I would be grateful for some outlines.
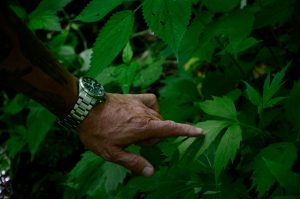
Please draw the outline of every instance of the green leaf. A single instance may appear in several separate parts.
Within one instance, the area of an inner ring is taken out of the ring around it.
[[[287,100],[285,107],[287,111],[286,112],[286,116],[290,122],[294,125],[295,130],[299,131],[298,132],[299,135],[300,133],[300,105],[299,101],[300,97],[300,81],[299,81],[295,83],[293,88],[290,92],[290,94]]]
[[[167,86],[160,90],[160,99],[159,103],[161,108],[161,114],[163,118],[173,120],[179,122],[183,122],[193,118],[198,113],[199,109],[194,103],[198,98],[198,93],[196,85],[191,79],[181,79],[179,78],[175,79],[171,78],[171,79],[165,81]]]
[[[103,70],[103,71],[98,74],[95,78],[97,80],[100,82],[101,82],[101,84],[105,86],[106,85],[112,82],[117,81],[115,71],[116,71],[117,67],[113,66],[109,67],[108,67],[104,69]]]
[[[104,68],[110,64],[113,60],[125,46],[127,44],[133,29],[134,19],[133,13],[130,11],[122,11],[113,15],[105,25],[100,32],[94,45],[93,50],[91,61],[91,67],[89,71],[89,75],[96,77]]]
[[[296,193],[299,186],[300,181],[299,180],[299,175],[297,175],[289,170],[281,163],[276,162],[263,158],[264,161],[267,167],[271,173],[275,178],[280,185],[285,188],[285,190],[289,193]]]
[[[216,116],[228,119],[237,121],[237,112],[233,102],[230,98],[226,97],[221,97],[223,98],[217,97],[213,97],[213,100],[206,100],[205,102],[201,102],[200,104],[200,108],[205,112],[210,115]]]
[[[275,97],[277,98],[273,98],[267,102],[264,106],[264,108],[267,108],[272,107],[282,101],[288,98],[286,97]]]
[[[29,147],[29,149],[31,153],[32,159],[33,159],[40,145],[53,125],[56,119],[54,115],[44,108],[37,104],[34,105],[36,106],[31,107],[31,109],[27,119],[27,132],[26,137],[25,137]]]
[[[262,98],[258,91],[254,89],[251,85],[246,82],[244,82],[247,88],[246,91],[247,97],[253,104],[257,106],[259,111],[258,111],[260,114],[260,110],[262,109]]]
[[[211,10],[217,12],[226,12],[231,10],[237,6],[240,2],[240,0],[208,0],[203,0],[203,4],[209,8]]]
[[[268,75],[264,83],[263,90],[263,106],[265,107],[278,90],[280,89],[284,82],[282,81],[284,76],[287,69],[290,64],[287,65],[287,66],[283,68],[280,72],[276,74],[271,83],[270,82],[270,72]]]
[[[125,64],[129,64],[133,56],[133,53],[132,48],[129,42],[128,42],[123,50],[122,57],[123,61]]]
[[[154,62],[152,58],[149,58],[149,60],[146,60],[147,64],[141,71],[139,71],[134,79],[133,85],[136,87],[140,87],[145,88],[149,86],[153,83],[159,79],[163,71],[163,67],[162,66],[164,62],[164,60],[162,59],[160,59]]]
[[[188,25],[191,14],[191,5],[192,5],[190,0],[145,0],[143,3],[143,11],[145,20],[152,31],[164,40],[173,50],[177,54],[178,49],[184,34]]]
[[[123,167],[110,162],[106,162],[101,158],[95,154],[91,152],[85,152],[82,156],[82,158],[72,170],[68,179],[68,186],[75,188],[79,192],[79,196],[84,196],[87,192],[90,195],[92,195],[98,191],[101,187],[105,186],[107,193],[113,192],[117,188],[120,183],[122,183],[128,171]]]
[[[290,143],[276,143],[270,145],[263,149],[261,151],[255,159],[254,162],[253,169],[254,167],[254,172],[252,177],[253,181],[253,186],[257,186],[257,188],[259,199],[263,196],[265,192],[269,190],[274,183],[275,182],[275,178],[268,167],[267,166],[264,160],[265,159],[276,162],[276,163],[281,164],[281,165],[284,169],[285,170],[290,170],[293,164],[297,157],[297,154],[296,149],[294,145]]]
[[[115,70],[115,74],[118,82],[120,86],[121,87],[124,94],[128,94],[134,78],[139,65],[137,62],[135,62],[130,65],[124,65],[118,66]]]
[[[100,168],[104,162],[104,160],[100,158],[100,157],[93,153],[88,151],[88,152],[83,153],[81,159],[72,170],[69,175],[69,177],[67,181],[67,185],[70,187],[76,188],[78,192],[78,198],[79,196],[83,196],[87,193],[90,192],[94,192],[100,188],[103,184],[103,182],[99,180],[101,178],[103,174]]]
[[[206,45],[213,40],[213,42],[216,38],[220,37],[223,38],[227,38],[229,39],[229,43],[238,43],[242,41],[247,38],[252,31],[253,28],[254,18],[253,14],[244,10],[239,10],[234,12],[224,15],[206,26],[205,30],[199,37],[199,48]]]
[[[226,127],[230,125],[231,124],[227,121],[210,120],[208,121],[202,122],[196,125],[199,127],[203,129],[204,131],[205,136],[204,137],[204,142],[202,146],[200,148],[195,156],[195,159],[199,157],[211,144],[222,130]]]
[[[48,30],[57,31],[61,30],[60,22],[58,17],[56,16],[57,12],[63,9],[71,0],[42,0],[39,4],[37,8],[29,15],[29,21],[28,25],[30,28],[34,30],[39,29],[43,29]]]
[[[105,162],[101,168],[103,173],[103,175],[101,179],[101,181],[104,181],[104,183],[107,193],[111,193],[114,191],[115,191],[119,184],[123,183],[124,180],[128,171],[128,170],[121,166],[110,162]]]
[[[27,103],[26,103],[28,100],[25,96],[21,94],[17,94],[4,108],[4,112],[10,114],[12,114],[13,115],[18,113],[24,109]]]
[[[105,16],[111,11],[122,3],[123,0],[93,0],[89,2],[89,3],[81,12],[75,19],[76,20],[82,21],[85,22],[94,22],[100,20]]]
[[[297,199],[297,197],[295,196],[277,196],[275,197],[271,198],[273,199]]]
[[[215,160],[214,165],[215,163],[215,174],[217,178],[220,174],[222,169],[225,168],[230,160],[233,161],[237,151],[239,149],[241,140],[242,140],[242,131],[239,125],[238,124],[234,124],[228,128],[222,138],[216,151]]]

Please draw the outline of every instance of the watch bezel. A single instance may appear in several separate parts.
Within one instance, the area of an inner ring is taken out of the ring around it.
[[[103,86],[96,80],[90,77],[81,77],[79,80],[80,87],[89,95],[95,98],[99,99],[103,99],[105,96],[105,91]],[[85,85],[84,82],[85,79],[87,79],[91,80],[97,84],[98,84],[99,87],[101,91],[101,94],[98,93],[96,94],[88,89]]]

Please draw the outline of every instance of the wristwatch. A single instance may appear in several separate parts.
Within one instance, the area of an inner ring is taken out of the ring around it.
[[[73,108],[67,116],[59,120],[58,123],[62,126],[68,129],[69,128],[77,128],[81,122],[85,119],[91,110],[96,104],[101,103],[105,100],[105,94],[104,87],[94,79],[89,77],[83,77],[79,78],[79,93],[77,101]]]
[[[12,188],[10,177],[8,175],[7,171],[3,170],[2,170],[0,174],[0,199],[4,199],[10,197],[12,194],[13,193]]]

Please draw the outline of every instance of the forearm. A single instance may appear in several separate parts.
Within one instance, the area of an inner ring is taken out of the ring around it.
[[[43,105],[56,115],[62,116],[66,114],[72,109],[77,97],[77,78],[62,67],[49,51],[41,42],[23,23],[12,11],[2,6],[0,8],[0,83],[2,87],[19,91],[30,97]]]

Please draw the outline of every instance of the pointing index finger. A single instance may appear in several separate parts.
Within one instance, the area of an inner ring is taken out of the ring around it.
[[[149,130],[152,137],[163,138],[173,136],[191,136],[195,137],[203,135],[203,131],[201,128],[197,128],[191,125],[179,123],[173,122],[175,121],[168,120],[162,121],[164,120],[153,120],[149,122]]]

